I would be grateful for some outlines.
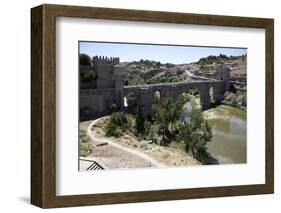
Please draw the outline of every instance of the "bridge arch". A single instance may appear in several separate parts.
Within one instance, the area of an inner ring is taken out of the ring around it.
[[[123,99],[123,107],[127,108],[128,106],[127,100],[127,96],[124,96]]]
[[[211,103],[215,101],[214,92],[214,87],[212,86],[210,86],[209,90],[209,94]]]
[[[161,96],[161,91],[159,90],[155,90],[153,91],[152,92],[152,101],[153,103],[157,103],[157,102],[161,101],[162,95]]]
[[[137,95],[136,91],[129,91],[131,92],[124,93],[123,100],[123,104],[121,110],[123,110],[134,114],[135,112],[136,114],[136,109],[139,101],[138,98],[138,93]]]
[[[180,94],[178,94],[178,98],[179,97],[183,95],[190,95],[194,96],[195,99],[198,104],[201,104],[200,95],[200,91],[197,87],[191,86],[192,87],[188,87],[181,89]]]

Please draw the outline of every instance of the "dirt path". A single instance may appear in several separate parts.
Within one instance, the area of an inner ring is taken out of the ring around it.
[[[111,141],[133,150],[136,150],[149,156],[153,159],[163,164],[168,167],[183,166],[188,166],[201,164],[196,159],[192,157],[191,153],[186,153],[184,147],[185,144],[173,141],[167,146],[160,146],[156,144],[151,143],[145,139],[141,140],[134,135],[133,130],[128,130],[130,131],[124,133],[121,137],[115,138],[117,137],[107,137],[104,130],[105,126],[108,124],[110,117],[108,116],[103,117],[93,126],[92,131],[94,131],[95,137],[101,139],[108,139]]]
[[[112,146],[123,151],[134,155],[147,161],[153,165],[153,166],[160,167],[166,167],[165,165],[161,163],[142,152],[125,147],[117,143],[112,141],[109,139],[100,139],[95,137],[94,131],[92,131],[92,127],[102,118],[98,118],[100,119],[95,120],[88,126],[87,133],[91,138],[94,141],[101,143],[107,143]]]
[[[93,140],[88,144],[91,150],[91,154],[89,154],[86,158],[94,160],[99,163],[103,164],[106,169],[121,169],[138,168],[161,167],[165,167],[165,165],[150,157],[140,151],[134,150],[128,147],[124,147],[124,146],[116,143],[109,138],[97,138],[95,135],[95,131],[92,130],[96,128],[94,125],[100,120],[98,119],[93,121],[80,123],[80,128],[86,131],[89,136]],[[86,171],[90,164],[89,162],[80,160],[80,171]]]
[[[166,167],[185,166],[198,165],[201,163],[192,157],[190,153],[186,153],[184,149],[184,144],[173,142],[168,146],[160,146],[156,144],[151,144],[146,140],[139,140],[132,134],[128,132],[119,138],[111,137],[106,137],[104,130],[104,127],[110,119],[106,116],[93,121],[81,122],[80,127],[81,130],[85,130],[92,140],[89,144],[89,146],[91,153],[86,157],[94,159],[99,163],[103,163],[107,169],[122,169],[137,168],[160,167]],[[82,164],[80,168],[84,167]]]

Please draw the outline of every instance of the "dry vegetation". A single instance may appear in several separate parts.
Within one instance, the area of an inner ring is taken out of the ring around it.
[[[151,143],[151,141],[145,140],[141,140],[132,133],[135,130],[131,129],[127,130],[122,136],[118,137],[107,137],[104,130],[106,126],[109,122],[110,117],[105,117],[99,121],[96,125],[94,125],[92,130],[97,138],[103,139],[104,138],[109,139],[124,146],[128,147],[132,149],[138,150],[146,154],[164,164],[168,166],[181,166],[201,164],[197,160],[192,157],[191,154],[184,152],[184,144],[176,142],[171,142],[170,146],[160,146],[156,144]]]

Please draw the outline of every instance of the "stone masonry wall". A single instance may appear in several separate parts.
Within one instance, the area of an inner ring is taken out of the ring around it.
[[[80,90],[79,104],[80,110],[80,121],[94,119],[111,113],[111,108],[112,104],[116,104],[121,110],[124,109],[124,97],[130,92],[135,93],[139,102],[142,106],[146,115],[151,115],[152,111],[152,99],[155,91],[159,91],[161,95],[159,96],[167,96],[175,100],[183,93],[188,91],[190,89],[197,89],[200,94],[200,100],[203,110],[210,108],[211,101],[210,94],[210,88],[213,87],[213,99],[220,101],[223,97],[224,93],[229,87],[230,75],[229,70],[218,69],[217,78],[219,80],[198,81],[174,83],[169,83],[138,86],[124,86],[123,77],[123,66],[119,64],[119,58],[93,57],[93,65],[97,74],[96,89],[92,89]]]

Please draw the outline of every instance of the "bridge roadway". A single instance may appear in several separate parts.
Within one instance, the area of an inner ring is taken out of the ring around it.
[[[219,80],[213,79],[209,79],[207,80],[199,80],[183,82],[164,83],[154,84],[135,85],[129,86],[124,86],[124,89],[129,89],[140,88],[156,88],[169,87],[186,86],[186,85],[191,86],[197,86],[203,84],[210,84],[211,86],[216,84],[220,84],[220,85],[224,82]]]

